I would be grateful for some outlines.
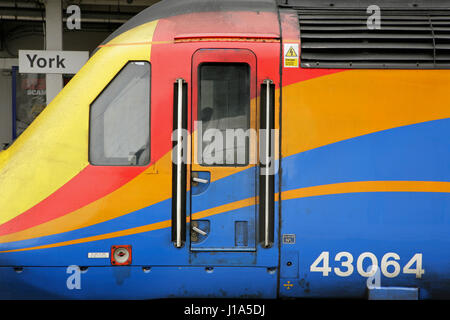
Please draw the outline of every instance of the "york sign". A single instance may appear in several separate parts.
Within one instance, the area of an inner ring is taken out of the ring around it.
[[[89,53],[86,51],[53,51],[31,50],[19,50],[19,73],[43,73],[66,74],[75,74],[85,64],[89,57]]]

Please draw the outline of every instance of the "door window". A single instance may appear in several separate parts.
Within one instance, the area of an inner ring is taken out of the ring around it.
[[[244,166],[249,164],[250,115],[250,69],[247,63],[204,63],[199,66],[199,103],[198,108],[200,124],[198,158],[200,164],[204,166]]]

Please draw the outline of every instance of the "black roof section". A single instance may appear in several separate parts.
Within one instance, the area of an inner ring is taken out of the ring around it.
[[[450,69],[450,1],[434,0],[427,1],[421,0],[413,1],[397,0],[359,0],[354,1],[342,0],[314,0],[278,0],[286,4],[281,5],[296,11],[298,15],[301,41],[301,67],[306,68],[349,68],[378,69]],[[374,20],[370,17],[374,13],[373,9],[367,10],[374,5],[379,6],[378,25],[373,25]]]
[[[376,5],[383,9],[397,9],[401,10],[416,9],[424,9],[428,10],[441,9],[450,9],[450,0],[277,0],[278,5],[281,7],[299,7],[313,9],[365,9],[372,5]]]

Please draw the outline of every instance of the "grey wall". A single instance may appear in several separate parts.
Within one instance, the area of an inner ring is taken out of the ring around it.
[[[107,32],[103,32],[71,31],[65,31],[63,35],[63,50],[74,51],[87,51],[91,52],[111,33]],[[0,58],[17,58],[19,49],[28,50],[44,50],[44,37],[41,35],[26,35],[28,36],[20,37],[8,42],[8,51],[4,50],[0,52]]]

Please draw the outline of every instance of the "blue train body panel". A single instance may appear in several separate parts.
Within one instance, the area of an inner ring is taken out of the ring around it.
[[[370,252],[376,257],[379,268],[383,257],[387,253],[398,254],[399,273],[393,277],[384,276],[395,273],[394,266],[388,267],[385,272],[379,271],[379,287],[406,287],[419,288],[419,298],[450,298],[450,260],[448,252],[450,245],[450,218],[448,214],[450,207],[450,197],[448,193],[430,192],[361,192],[355,193],[333,194],[286,200],[282,203],[282,234],[293,234],[297,237],[294,244],[282,244],[281,255],[281,283],[280,295],[294,297],[367,297],[367,277],[363,277],[357,270],[358,259],[364,252]],[[360,181],[450,181],[450,175],[448,138],[450,129],[450,119],[445,119],[392,129],[344,141],[292,156],[283,160],[283,189],[291,189],[321,185]],[[423,274],[420,279],[414,274],[405,274],[402,269],[417,254],[421,254]],[[311,267],[323,252],[327,252],[329,272],[321,272],[324,261],[319,259],[318,271],[311,271]],[[344,276],[337,275],[336,270],[346,273],[349,269],[342,263],[349,260],[342,252],[351,257],[353,271]],[[366,272],[373,260],[366,258],[361,261],[361,268]],[[335,259],[340,252],[342,258]]]
[[[65,267],[28,267],[19,272],[7,267],[0,267],[0,286],[5,289],[1,291],[0,299],[145,299],[154,299],[188,297],[199,298],[247,298],[272,299],[276,297],[277,276],[275,272],[268,272],[266,268],[248,267],[216,267],[210,270],[203,267],[154,267],[147,269],[136,266],[110,267],[91,267],[86,270],[78,271]]]

